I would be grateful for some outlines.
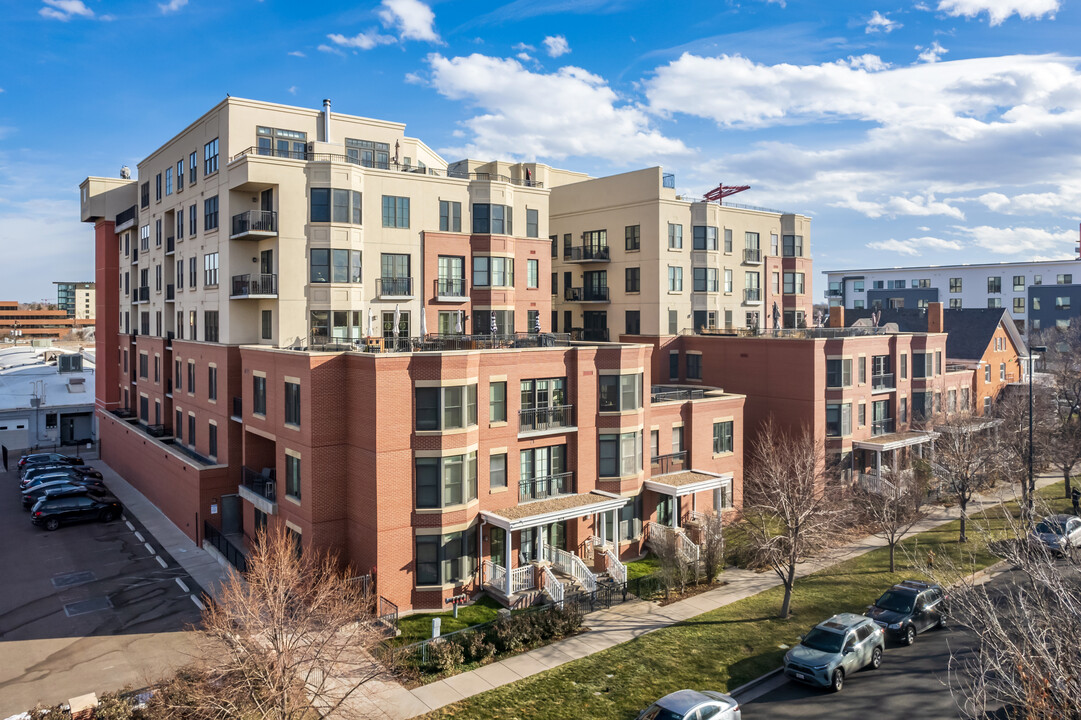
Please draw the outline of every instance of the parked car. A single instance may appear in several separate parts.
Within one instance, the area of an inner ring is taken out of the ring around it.
[[[25,509],[30,509],[40,498],[62,494],[82,494],[88,493],[104,494],[108,492],[104,484],[86,483],[63,480],[57,480],[40,484],[22,491],[22,504]]]
[[[62,472],[80,476],[92,477],[99,479],[103,478],[101,472],[90,466],[73,466],[49,464],[45,465],[36,465],[30,466],[23,473],[21,480],[31,479],[43,474],[56,473]]]
[[[17,467],[21,469],[28,464],[57,463],[71,465],[83,465],[84,461],[81,457],[71,456],[58,453],[35,453],[21,456]]]
[[[684,689],[672,693],[658,700],[638,715],[638,720],[732,720],[741,720],[741,713],[738,702],[733,697],[719,692]]]
[[[873,620],[896,640],[908,645],[915,643],[917,634],[931,628],[944,627],[946,622],[946,603],[949,594],[939,585],[913,580],[907,580],[894,586],[883,594],[873,605],[868,606],[865,615]]]
[[[115,497],[107,495],[98,496],[88,495],[76,495],[41,499],[33,506],[30,516],[32,524],[43,527],[47,530],[55,530],[62,524],[95,520],[110,522],[120,518],[124,508]]]
[[[1042,546],[1051,552],[1063,556],[1069,554],[1072,549],[1081,547],[1081,519],[1075,516],[1063,514],[1046,516],[1035,528],[1029,537],[1030,544],[1036,547]]]
[[[43,473],[20,482],[20,489],[24,490],[30,487],[33,487],[44,482],[69,479],[78,482],[91,482],[101,484],[103,481],[99,478],[89,476],[74,472],[66,468],[60,468],[47,473]]]
[[[840,691],[847,676],[865,667],[876,669],[880,666],[885,647],[885,632],[869,618],[851,613],[840,613],[817,625],[806,635],[801,637],[800,644],[788,651],[784,659],[784,672],[787,677],[802,682],[828,688],[835,692]]]

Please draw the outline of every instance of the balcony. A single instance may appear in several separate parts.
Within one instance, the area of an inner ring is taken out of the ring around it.
[[[468,296],[465,278],[441,278],[434,280],[434,292],[437,301],[458,301],[467,300]]]
[[[594,342],[609,342],[609,333],[607,328],[573,328],[571,334],[571,340],[575,341]]]
[[[610,262],[610,248],[606,245],[586,245],[581,246],[566,248],[564,252],[564,261],[575,263],[598,262]]]
[[[872,422],[872,436],[877,436],[890,434],[894,432],[894,419],[880,419]]]
[[[758,304],[762,302],[761,293],[760,288],[744,288],[743,301],[746,304]]]
[[[519,482],[519,502],[522,503],[575,493],[573,472],[560,473],[530,480],[523,480]]]
[[[243,422],[243,402],[241,396],[232,396],[232,410],[230,419],[237,422]]]
[[[165,378],[165,397],[172,397],[173,389],[173,383],[172,378]]]
[[[567,429],[574,429],[574,416],[572,404],[528,409],[519,411],[519,434],[557,432]]]
[[[565,289],[564,297],[566,301],[575,302],[596,302],[605,303],[610,302],[609,289],[607,286],[589,286],[587,287],[570,287]]]
[[[277,213],[273,211],[251,210],[233,216],[230,239],[263,239],[277,236]]]
[[[762,264],[762,256],[760,248],[746,248],[743,252],[743,264],[759,265]]]
[[[131,264],[137,264],[139,259],[139,248],[133,248],[131,255]]]
[[[412,277],[382,277],[377,279],[376,284],[376,296],[382,299],[408,299],[413,296],[412,287]]]
[[[246,274],[232,277],[231,299],[254,299],[277,298],[277,274]]]
[[[172,343],[175,337],[175,333],[172,331],[168,331],[166,334],[166,346],[165,344],[166,349],[170,349],[172,347]]]
[[[133,301],[136,303],[144,303],[149,302],[149,293],[150,291],[149,286],[139,286],[133,294]]]
[[[138,207],[134,205],[118,214],[115,219],[115,223],[114,232],[118,233],[134,227],[138,216]]]
[[[166,250],[165,255],[173,255],[175,252],[175,237],[168,237],[166,241]]]
[[[895,377],[894,373],[886,373],[872,375],[872,391],[875,392],[894,390],[896,388]]]
[[[662,475],[676,472],[680,472],[687,468],[687,451],[680,451],[651,458],[651,468],[653,476]]]
[[[824,294],[825,298],[832,298],[836,297],[838,298],[843,296],[843,291],[839,288],[832,288],[826,290]]]
[[[175,288],[174,284],[167,284],[166,289],[166,296],[165,300],[168,302],[172,302],[175,301]]]
[[[242,496],[262,511],[271,514],[275,513],[277,504],[276,491],[276,482],[273,469],[267,468],[260,472],[247,467],[242,467],[242,483],[239,489]]]
[[[652,386],[650,395],[651,397],[651,403],[672,402],[683,402],[696,399],[703,399],[706,395],[706,390],[698,388],[676,388],[672,386]]]

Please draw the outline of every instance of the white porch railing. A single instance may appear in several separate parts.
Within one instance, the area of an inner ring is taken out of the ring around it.
[[[483,569],[483,584],[493,586],[501,592],[506,592],[506,569],[500,565],[496,564],[489,560],[484,560],[482,567]]]
[[[684,561],[695,565],[699,562],[700,552],[699,546],[691,540],[681,528],[677,528],[674,533],[679,537],[678,546],[678,550]]]
[[[626,582],[627,578],[627,570],[625,565],[619,560],[617,551],[610,547],[606,545],[600,547],[608,558],[608,572],[611,578],[617,583],[621,584]]]
[[[576,579],[582,586],[585,591],[592,592],[596,590],[596,577],[581,558],[570,552],[548,545],[542,545],[542,559],[549,560],[557,570]]]
[[[675,528],[651,522],[648,527],[647,536],[647,543],[655,552],[659,552],[671,543],[675,543],[677,552],[685,562],[697,564],[700,556],[700,547],[690,539],[681,528]]]
[[[904,470],[899,473],[879,474],[873,472],[869,473],[857,473],[857,481],[862,489],[878,494],[891,494],[896,492],[898,484],[902,486],[914,479],[914,473],[910,470]]]
[[[546,591],[555,603],[560,604],[563,602],[565,594],[565,587],[558,579],[549,566],[542,566],[544,577],[544,591]]]
[[[534,570],[534,566],[531,564],[516,568],[511,571],[511,590],[512,594],[532,589],[535,587]]]

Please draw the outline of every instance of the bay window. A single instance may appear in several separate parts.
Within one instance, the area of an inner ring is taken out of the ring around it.
[[[415,458],[416,507],[429,509],[460,505],[477,498],[477,453],[474,451],[467,454],[442,457]]]

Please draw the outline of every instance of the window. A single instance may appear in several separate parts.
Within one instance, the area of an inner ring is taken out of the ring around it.
[[[682,249],[682,225],[669,223],[668,226],[668,245],[669,249]]]
[[[194,204],[189,207],[189,236],[194,237],[197,233],[197,206]]]
[[[949,309],[963,309],[963,304],[961,298],[949,298]]]
[[[672,453],[680,453],[685,451],[684,440],[683,426],[681,425],[672,428]]]
[[[458,505],[474,500],[477,496],[477,453],[474,451],[467,454],[435,458],[415,458],[416,488],[416,508],[437,508]]]
[[[682,292],[683,288],[683,267],[669,266],[668,269],[668,292]]]
[[[1060,274],[1056,276],[1056,283],[1061,285],[1064,284],[1072,284],[1072,274]]]
[[[987,308],[992,309],[1001,308],[1002,306],[1001,298],[988,298],[987,303]]]
[[[637,474],[643,469],[642,446],[642,430],[632,432],[617,434],[603,434],[599,436],[599,463],[598,472],[601,477],[617,477]]]
[[[864,384],[867,382],[867,361],[866,357],[859,357],[857,361],[858,373],[858,384]]]
[[[633,540],[639,537],[642,532],[642,494],[633,497],[633,501],[628,503],[621,508],[619,512],[619,524],[618,531],[620,540]]]
[[[145,252],[149,249],[150,224],[147,224],[140,227],[140,249]]]
[[[669,353],[669,375],[670,381],[679,381],[679,361],[680,353],[677,351],[673,351]]]
[[[155,180],[155,201],[160,202],[162,198],[162,173],[157,173]]]
[[[678,310],[670,308],[668,312],[668,334],[674,335],[678,333]]]
[[[189,185],[193,185],[196,183],[197,175],[197,151],[190,152],[188,163],[189,169]]]
[[[851,385],[852,367],[852,361],[849,357],[844,359],[827,359],[826,364],[826,383],[828,388],[847,387]]]
[[[149,205],[149,180],[140,186],[140,207],[146,209]]]
[[[918,378],[933,377],[934,373],[934,367],[933,365],[934,357],[932,353],[913,353],[913,378]]]
[[[204,230],[208,231],[213,230],[218,228],[218,208],[219,210],[218,195],[204,200]]]
[[[162,220],[158,218],[155,222],[155,243],[156,247],[160,247],[162,243]]]
[[[534,289],[539,288],[539,261],[535,259],[527,259],[527,288]]]
[[[612,412],[637,410],[642,407],[643,383],[643,374],[614,375],[602,375],[599,379],[599,386],[600,398],[599,409],[603,412]]]
[[[474,203],[473,208],[473,232],[480,234],[513,234],[512,223],[513,208],[509,206],[481,203]],[[565,245],[569,245],[570,236],[568,233],[565,237]]]
[[[702,356],[696,353],[691,353],[686,356],[686,376],[688,380],[701,380]]]
[[[338,249],[331,250],[319,248],[313,248],[310,253],[310,270],[309,277],[311,283],[325,283],[329,282],[342,283],[360,283],[362,278],[361,251]]]
[[[362,197],[360,192],[342,189],[326,188],[312,188],[310,192],[310,221],[315,222],[330,222],[362,225]]]
[[[217,252],[204,255],[204,286],[218,286],[219,257]]]
[[[693,292],[718,292],[718,270],[715,268],[696,268],[692,268],[693,276]]]
[[[1022,275],[1014,275],[1013,278],[1013,291],[1023,291],[1025,288],[1025,277]]]
[[[526,209],[526,238],[535,238],[539,237],[539,214],[537,209]]]
[[[189,360],[187,364],[187,379],[188,385],[187,390],[188,394],[195,394],[195,378],[196,368],[194,360]]]
[[[784,272],[784,294],[804,294],[804,273],[792,272]]]
[[[1013,312],[1023,314],[1025,311],[1025,297],[1015,297],[1013,300]]]
[[[1055,300],[1055,310],[1069,310],[1071,306],[1071,298],[1068,296],[1057,296]]]
[[[284,422],[289,425],[300,426],[300,384],[286,381],[285,384],[285,413]]]
[[[172,194],[173,190],[173,170],[171,167],[165,169],[165,195],[168,196]]]
[[[514,274],[513,270],[514,262],[513,258],[479,256],[475,256],[473,260],[473,286],[478,287],[513,287],[514,281]]]
[[[415,389],[416,411],[416,430],[441,430],[456,429],[477,425],[477,385],[466,385]]]
[[[852,422],[851,404],[847,403],[843,404],[826,404],[826,434],[830,437],[838,437],[850,435]]]
[[[208,455],[212,458],[216,458],[218,454],[217,433],[217,426],[211,422],[208,426]]]
[[[1031,309],[1034,311],[1041,309],[1041,299],[1039,296],[1035,296],[1032,298]]]
[[[489,482],[490,488],[507,488],[507,454],[504,453],[490,455],[489,466]]]
[[[987,293],[1000,293],[1001,291],[1002,277],[987,277]]]
[[[416,540],[416,582],[418,586],[429,585],[459,584],[468,580],[475,572],[477,549],[476,545],[477,531],[473,528],[444,535],[417,535]]]
[[[473,334],[482,335],[496,334],[498,335],[514,333],[514,310],[496,310],[494,311],[486,311],[474,312],[472,316],[473,324]],[[495,332],[493,333],[492,327],[493,317],[495,321]]]
[[[219,311],[216,310],[212,311],[208,310],[204,312],[204,340],[207,342],[219,342]]]
[[[285,491],[287,495],[299,500],[301,497],[301,479],[300,458],[292,454],[286,454],[285,459]]]
[[[266,376],[253,376],[253,414],[266,416]]]
[[[640,267],[627,267],[625,270],[625,292],[630,293],[636,293],[640,292]]]
[[[713,450],[714,454],[733,452],[734,448],[733,433],[734,424],[733,421],[722,421],[713,423]]]
[[[640,225],[625,226],[625,249],[628,251],[636,251],[640,250]]]
[[[1000,374],[999,372],[1000,381],[1004,382],[1006,379],[1006,363],[1000,363]]]
[[[184,186],[184,162],[183,158],[177,162],[176,171],[176,175],[177,191],[182,190]]]
[[[857,421],[858,426],[862,427],[866,425],[866,407],[865,403],[860,402],[858,406]]]
[[[389,228],[410,228],[410,199],[407,197],[387,196],[385,194],[382,198],[382,226]]]
[[[490,382],[489,399],[489,422],[505,422],[507,418],[506,389],[506,381]]]
[[[139,377],[142,379],[148,379],[149,371],[149,362],[147,353],[140,353],[139,360]]]
[[[718,228],[713,226],[693,226],[692,230],[693,234],[693,249],[698,250],[718,250]]]
[[[640,334],[640,311],[634,310],[636,311],[625,311],[625,334],[634,335]]]
[[[724,293],[733,293],[733,271],[730,269],[724,269]]]
[[[440,231],[449,232],[461,232],[461,202],[453,201],[440,201],[439,205],[440,215]]]
[[[194,414],[189,413],[188,418],[188,434],[187,443],[194,448],[196,444],[196,419]]]
[[[220,139],[216,138],[204,145],[204,177],[218,170],[219,140]]]
[[[192,256],[189,260],[189,287],[193,288],[193,289],[197,287],[197,258]],[[193,341],[195,338],[193,335],[192,337]]]
[[[782,248],[784,257],[803,257],[803,237],[799,235],[783,235],[783,244]]]

